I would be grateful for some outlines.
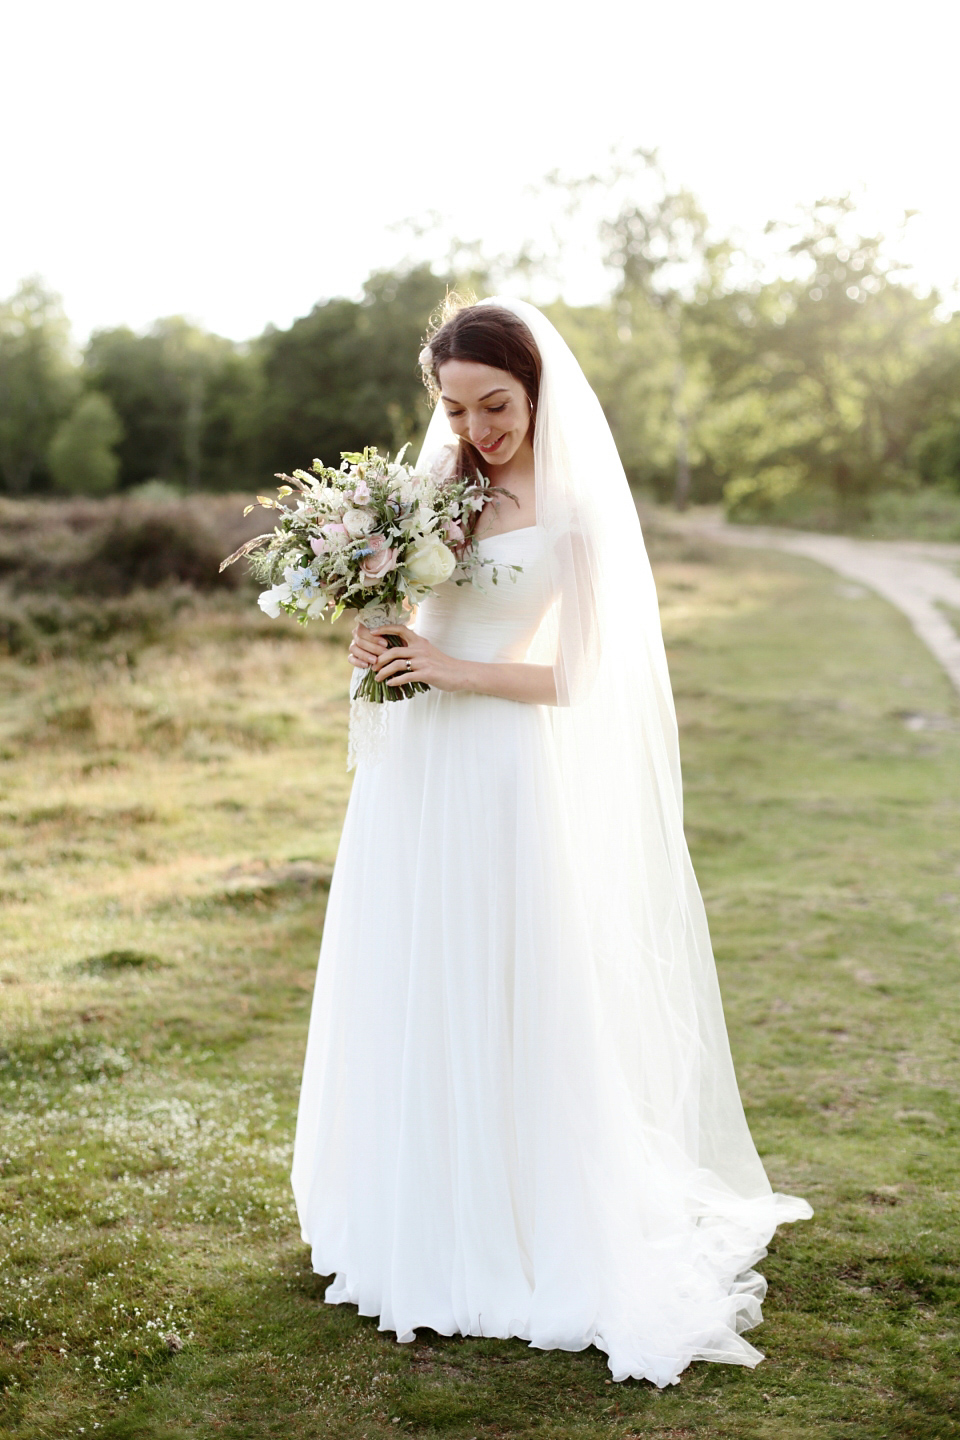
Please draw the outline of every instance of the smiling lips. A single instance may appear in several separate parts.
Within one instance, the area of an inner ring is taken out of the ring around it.
[[[488,445],[480,444],[479,448],[485,453],[492,453],[498,448],[504,439],[504,435],[501,435],[496,441]]]

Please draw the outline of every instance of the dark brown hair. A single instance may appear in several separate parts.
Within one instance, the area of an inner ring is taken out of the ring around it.
[[[541,357],[533,336],[521,319],[510,310],[494,305],[467,303],[452,293],[447,298],[427,339],[431,357],[430,364],[424,368],[424,382],[436,402],[440,396],[438,372],[442,364],[451,359],[480,363],[508,373],[521,383],[531,405],[531,425],[535,425],[542,370]],[[459,439],[458,471],[462,476],[482,471],[481,455],[467,440]]]

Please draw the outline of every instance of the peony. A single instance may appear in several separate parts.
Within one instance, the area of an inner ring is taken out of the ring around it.
[[[378,535],[370,538],[371,553],[365,556],[361,562],[360,580],[363,585],[374,585],[396,567],[398,551],[388,547],[384,536]]]
[[[348,533],[344,525],[338,522],[329,522],[321,527],[323,535],[330,540],[346,537]]]
[[[289,584],[281,583],[272,587],[268,590],[261,593],[258,598],[258,604],[262,611],[271,618],[278,618],[281,612],[281,604],[289,603],[292,598],[292,592]]]
[[[369,511],[361,509],[347,509],[343,517],[343,524],[347,532],[354,540],[366,536],[374,530],[376,523],[376,517]]]
[[[435,535],[429,535],[414,547],[408,555],[403,567],[405,577],[417,587],[432,587],[443,583],[449,579],[456,566],[456,558],[448,547]]]

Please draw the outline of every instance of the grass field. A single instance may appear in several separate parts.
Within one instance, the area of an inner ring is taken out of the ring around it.
[[[814,566],[786,556],[712,551],[662,537],[655,551],[685,759],[689,839],[711,918],[735,1057],[752,1128],[776,1188],[811,1198],[815,1220],[780,1232],[763,1267],[772,1287],[756,1342],[769,1357],[755,1372],[696,1364],[666,1393],[636,1382],[613,1386],[598,1352],[541,1354],[517,1342],[445,1339],[426,1332],[403,1348],[345,1307],[326,1307],[296,1226],[286,1173],[325,891],[350,782],[343,764],[347,675],[342,639],[284,630],[252,614],[242,594],[195,600],[160,639],[86,660],[0,661],[0,895],[3,923],[0,1178],[0,1434],[19,1437],[357,1437],[394,1436],[792,1440],[796,1437],[936,1439],[960,1435],[960,1198],[959,1193],[960,705],[899,614]]]

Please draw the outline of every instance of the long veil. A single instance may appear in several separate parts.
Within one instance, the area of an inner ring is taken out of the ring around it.
[[[773,1194],[746,1123],[733,1068],[705,912],[685,841],[677,727],[653,578],[637,514],[609,425],[576,359],[550,321],[533,306],[517,299],[494,297],[486,302],[512,310],[531,330],[543,362],[534,441],[538,524],[545,531],[555,599],[528,658],[554,665],[559,703],[551,712],[563,824],[587,941],[583,962],[594,997],[592,1052],[608,1057],[607,1085],[618,1133],[609,1135],[609,1156],[625,1196],[649,1187],[651,1169],[672,1176],[712,1258],[703,1263],[728,1269],[725,1281],[736,1315],[726,1317],[734,1331],[756,1322],[762,1280],[736,1278],[758,1256],[778,1223],[811,1215],[807,1202]],[[454,438],[441,405],[436,407],[419,460],[426,468]],[[755,1362],[760,1354],[740,1340],[741,1354],[719,1354],[717,1333],[686,1340],[690,1355]],[[649,1212],[636,1210],[609,1219],[626,1251],[637,1228],[650,1230]],[[629,1327],[630,1296],[623,1296],[623,1324]],[[607,1336],[612,1363],[618,1341]]]

